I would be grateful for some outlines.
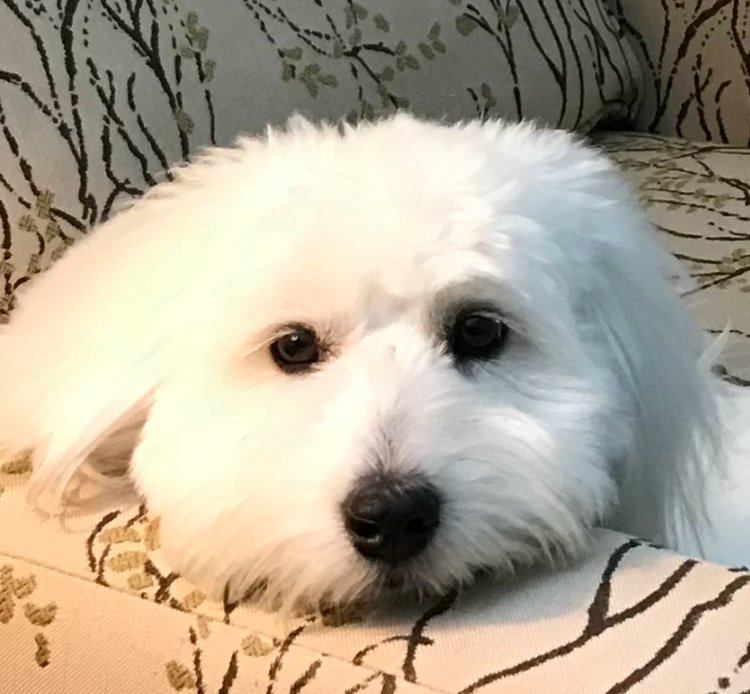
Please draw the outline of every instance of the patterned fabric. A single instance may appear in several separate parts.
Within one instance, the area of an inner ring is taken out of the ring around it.
[[[240,131],[260,131],[269,123],[283,123],[294,110],[316,117],[370,118],[402,106],[424,116],[458,118],[493,115],[534,118],[562,127],[587,129],[605,115],[622,116],[636,103],[641,77],[637,59],[601,0],[562,3],[557,0],[315,0],[238,0],[211,11],[195,0],[75,0],[71,2],[0,0],[0,279],[0,319],[7,314],[14,290],[59,256],[69,244],[92,225],[107,218],[119,203],[151,186],[171,162],[183,160],[199,146],[230,143]]]
[[[678,2],[667,0],[609,0],[639,55],[646,77],[644,102],[635,122],[635,129],[694,139],[750,146],[750,0],[685,0]]]
[[[160,556],[158,522],[128,496],[96,502],[85,511],[75,509],[62,519],[41,519],[25,504],[24,485],[29,466],[20,462],[1,471],[0,527],[15,530],[0,535],[0,688],[14,694],[112,692],[218,692],[222,694],[302,692],[325,694],[523,693],[527,692],[701,694],[718,691],[739,694],[750,688],[750,618],[750,572],[699,563],[610,532],[598,533],[589,559],[553,574],[535,573],[508,583],[487,580],[465,593],[399,606],[379,615],[329,613],[294,619],[285,624],[249,606],[212,601],[171,572]]]
[[[687,267],[696,284],[686,292],[688,304],[701,324],[715,335],[728,329],[730,338],[722,361],[733,377],[750,385],[750,149],[715,144],[699,143],[653,135],[618,133],[596,136],[595,141],[620,165],[635,188],[666,245]]]

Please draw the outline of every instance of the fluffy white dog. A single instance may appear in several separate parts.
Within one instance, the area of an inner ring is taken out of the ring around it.
[[[707,557],[736,562],[750,561],[747,467],[728,482],[720,480],[724,443],[715,381],[702,354],[706,345],[666,278],[674,269],[609,161],[564,133],[502,123],[430,124],[402,115],[371,126],[317,128],[299,119],[262,139],[243,138],[231,149],[211,149],[83,240],[32,285],[0,337],[0,446],[6,456],[33,449],[32,494],[38,502],[61,500],[77,470],[117,456],[130,460],[130,475],[161,523],[162,543],[174,567],[213,592],[258,589],[272,604],[339,603],[401,590],[438,591],[468,582],[477,572],[569,556],[586,548],[592,527],[601,523],[695,554],[701,540]],[[723,525],[711,536],[706,514]]]

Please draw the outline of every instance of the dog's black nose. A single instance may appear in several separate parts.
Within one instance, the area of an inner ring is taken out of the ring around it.
[[[395,474],[378,473],[362,477],[345,500],[342,507],[346,529],[355,549],[366,559],[396,564],[405,561],[419,554],[431,541],[440,522],[440,496],[432,485],[416,477],[403,478]]]

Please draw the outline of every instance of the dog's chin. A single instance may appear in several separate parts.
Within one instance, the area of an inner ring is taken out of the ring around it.
[[[291,599],[284,589],[265,578],[258,579],[234,600],[268,611],[295,618],[302,618],[318,614],[327,623],[341,623],[357,619],[365,614],[380,613],[411,607],[458,593],[480,580],[499,580],[513,574],[506,569],[486,566],[466,569],[462,580],[450,579],[438,580],[434,574],[426,573],[424,568],[408,564],[396,566],[385,565],[373,567],[370,580],[349,596],[333,598],[337,591],[333,587],[316,594],[302,594]],[[225,592],[225,603],[234,601],[227,596],[237,593],[228,588]]]
[[[479,583],[501,585],[511,583],[531,570],[542,569],[559,570],[569,565],[586,553],[587,549],[579,543],[566,543],[558,541],[535,551],[513,555],[506,555],[493,562],[476,565],[467,564],[459,569],[453,567],[455,573],[448,575],[438,570],[422,557],[404,565],[379,567],[371,584],[359,594],[353,603],[363,609],[378,611],[401,607],[409,607],[440,599],[448,595],[460,593]],[[338,607],[350,610],[351,604],[343,603]]]
[[[259,578],[243,589],[228,584],[220,595],[226,607],[241,603],[289,617],[303,617],[315,614],[333,618],[337,615],[347,615],[386,610],[404,604],[420,603],[427,599],[453,592],[459,588],[458,582],[448,582],[441,584],[422,575],[409,566],[384,566],[371,570],[369,580],[350,593],[344,596],[339,595],[335,585],[315,591],[292,595],[283,586],[267,578]]]

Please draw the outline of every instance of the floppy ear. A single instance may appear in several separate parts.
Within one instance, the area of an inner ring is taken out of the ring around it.
[[[0,460],[30,451],[33,465],[30,494],[35,502],[53,511],[77,470],[115,431],[133,420],[143,420],[150,398],[157,387],[163,366],[169,327],[168,322],[157,318],[167,310],[158,287],[158,269],[152,261],[143,263],[137,247],[145,230],[134,233],[132,225],[143,222],[135,210],[126,212],[74,246],[52,269],[37,278],[19,298],[19,305],[8,324],[0,329]]]
[[[175,175],[176,181],[160,184],[128,208],[76,243],[58,263],[34,280],[22,295],[8,325],[0,326],[0,460],[32,450],[33,473],[31,483],[31,497],[59,502],[71,478],[92,453],[116,433],[120,439],[123,427],[134,432],[144,422],[150,402],[168,370],[189,359],[178,335],[189,338],[196,321],[196,296],[200,294],[200,277],[221,264],[211,254],[216,247],[217,201],[233,179],[243,180],[234,168],[245,166],[245,155],[251,141],[245,140],[236,149],[211,149]],[[247,198],[244,189],[235,194]]]
[[[624,531],[676,547],[699,540],[698,530],[705,521],[704,491],[708,468],[720,464],[720,422],[717,410],[717,380],[711,375],[711,355],[705,353],[708,342],[691,318],[671,281],[681,274],[677,261],[659,247],[654,233],[625,190],[621,192],[623,199],[609,206],[601,223],[609,228],[595,230],[594,249],[584,310],[592,317],[599,340],[616,375],[631,419],[632,443],[625,460],[613,461],[621,498],[616,524]]]

